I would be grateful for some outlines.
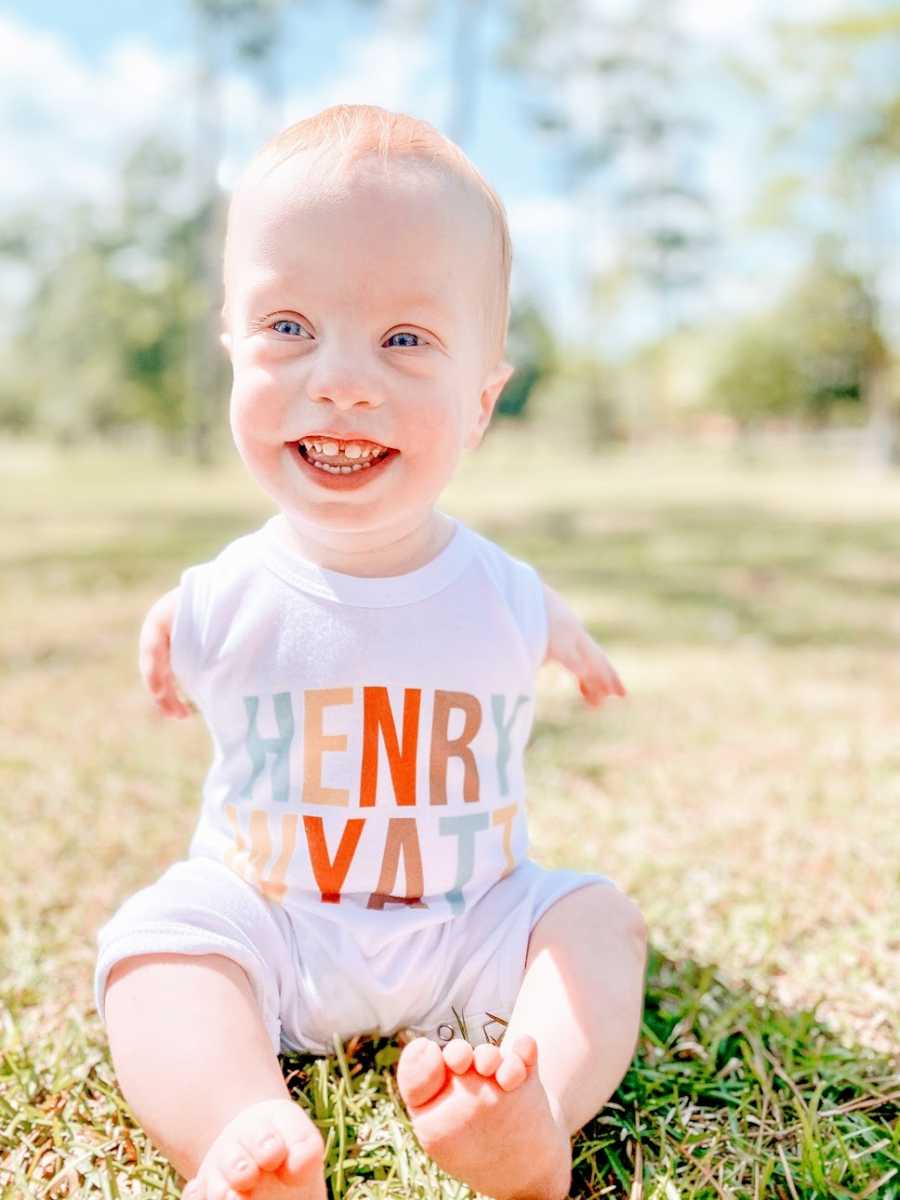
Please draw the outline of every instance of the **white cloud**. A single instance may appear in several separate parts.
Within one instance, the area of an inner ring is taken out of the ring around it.
[[[726,4],[714,5],[705,0],[683,0],[679,13],[686,28],[691,32],[704,37],[725,38],[733,41],[759,26],[762,5],[759,0],[729,0]]]
[[[401,24],[392,27],[397,19],[388,13],[387,21],[372,34],[355,38],[345,44],[339,68],[317,88],[288,87],[281,113],[274,122],[257,121],[252,129],[244,125],[244,136],[234,136],[219,178],[224,187],[231,188],[258,145],[283,127],[336,104],[368,103],[393,110],[406,112],[437,125],[444,120],[449,97],[447,86],[441,77],[434,43],[423,33],[418,33]],[[237,115],[245,104],[237,95],[237,84],[235,80],[234,95],[226,107],[226,113]]]
[[[129,146],[162,124],[166,111],[171,128],[178,129],[178,95],[184,89],[185,60],[163,59],[143,42],[122,42],[113,47],[97,70],[83,61],[60,39],[0,16],[0,137],[7,151],[0,204],[6,211],[41,202],[48,214],[58,202],[79,199],[102,203],[111,199],[114,170]]]
[[[296,119],[337,103],[368,103],[395,110],[403,110],[409,106],[415,92],[416,81],[427,71],[436,68],[434,47],[424,34],[401,27],[378,30],[369,38],[360,38],[348,43],[345,51],[346,59],[340,72],[326,81],[323,86],[313,91],[294,92],[289,106],[297,113]],[[417,114],[427,120],[440,120],[444,112],[435,104],[441,101],[439,89],[417,105]],[[422,111],[423,107],[430,110],[428,116]]]
[[[97,65],[87,63],[62,39],[0,15],[0,137],[8,160],[0,193],[0,212],[16,209],[52,195],[53,201],[83,199],[102,205],[114,201],[118,171],[129,149],[150,133],[158,132],[193,160],[202,137],[192,87],[194,66],[189,56],[158,53],[147,41],[131,39],[116,41]],[[251,80],[232,71],[220,82],[224,129],[220,182],[231,187],[239,169],[261,142],[284,125],[332,104],[366,102],[408,111],[436,124],[444,119],[448,96],[436,60],[436,49],[425,33],[416,33],[390,15],[372,35],[358,37],[343,44],[338,70],[319,88],[288,87],[282,114],[272,119],[272,107]]]

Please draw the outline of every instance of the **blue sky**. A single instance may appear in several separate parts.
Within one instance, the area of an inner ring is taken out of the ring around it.
[[[185,1],[118,0],[75,5],[69,0],[10,0],[0,6],[0,136],[12,149],[12,166],[0,181],[0,213],[42,200],[50,189],[63,198],[85,196],[99,202],[114,195],[117,165],[128,145],[149,128],[162,128],[177,139],[189,128],[191,30]],[[220,177],[226,186],[261,139],[287,123],[330,103],[367,101],[414,113],[447,131],[452,95],[449,70],[455,3],[438,0],[430,27],[422,31],[409,13],[415,0],[389,0],[376,7],[339,0],[325,5],[297,4],[286,22],[280,59],[285,98],[280,112],[248,76],[227,76],[224,105],[230,131]],[[513,292],[534,291],[559,336],[574,342],[600,339],[596,318],[590,318],[585,289],[588,268],[614,265],[617,233],[601,206],[578,204],[563,184],[558,153],[533,130],[526,117],[527,85],[493,68],[490,59],[502,37],[502,5],[486,3],[481,27],[476,120],[464,149],[500,193],[508,209],[515,251]],[[718,69],[724,55],[739,49],[766,61],[766,15],[777,12],[802,17],[826,11],[832,0],[736,0],[715,9],[704,0],[682,0],[696,64],[689,100],[713,121],[713,139],[698,169],[719,213],[723,243],[714,283],[703,296],[707,311],[726,315],[760,305],[788,280],[805,255],[803,239],[753,235],[743,224],[759,183],[759,148],[766,114]],[[605,351],[624,350],[654,333],[654,317],[647,304],[628,303],[603,325]],[[628,0],[602,0],[603,11],[623,6]]]

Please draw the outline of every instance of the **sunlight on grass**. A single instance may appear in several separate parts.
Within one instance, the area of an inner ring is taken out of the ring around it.
[[[497,429],[465,464],[440,504],[536,567],[583,617],[618,669],[630,694],[593,712],[583,705],[574,680],[554,665],[541,673],[528,765],[532,852],[540,862],[608,873],[637,900],[650,926],[653,947],[639,1054],[610,1104],[575,1140],[575,1197],[899,1197],[900,893],[900,740],[900,481],[828,460],[744,460],[724,452],[659,446],[565,459],[515,431]],[[207,472],[138,451],[69,450],[1,443],[0,648],[5,672],[0,764],[8,839],[2,879],[0,1017],[0,1197],[179,1196],[182,1182],[137,1125],[118,1091],[91,993],[96,929],[122,900],[186,852],[209,754],[203,723],[158,720],[136,677],[137,631],[146,608],[190,563],[204,560],[273,511],[233,455]],[[327,1139],[329,1183],[333,1197],[469,1197],[420,1152],[392,1080],[396,1045],[363,1039],[326,1060],[283,1055],[286,1080]]]

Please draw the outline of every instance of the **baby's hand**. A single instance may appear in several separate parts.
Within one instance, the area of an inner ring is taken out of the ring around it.
[[[139,669],[144,683],[161,714],[183,719],[196,711],[193,705],[181,699],[176,690],[175,680],[170,663],[170,648],[171,632],[178,599],[179,588],[175,588],[163,596],[152,606],[144,620],[139,637]]]
[[[601,648],[588,633],[577,616],[554,590],[543,584],[549,619],[549,638],[545,662],[556,661],[573,673],[578,680],[581,693],[591,707],[600,707],[607,695],[614,694],[623,697],[627,694],[619,677]]]

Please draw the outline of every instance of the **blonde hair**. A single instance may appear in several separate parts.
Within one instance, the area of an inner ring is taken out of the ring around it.
[[[227,283],[233,215],[238,197],[249,186],[260,181],[298,153],[312,153],[314,169],[309,172],[310,186],[324,195],[358,159],[375,155],[386,168],[392,161],[442,171],[483,201],[490,219],[496,255],[495,286],[487,289],[485,346],[491,367],[504,358],[509,318],[509,294],[512,257],[512,247],[504,203],[461,149],[427,122],[373,105],[343,104],[331,106],[282,130],[261,147],[240,178],[230,204],[225,239],[225,275]]]

